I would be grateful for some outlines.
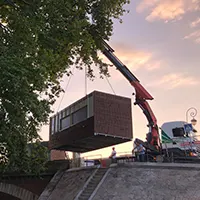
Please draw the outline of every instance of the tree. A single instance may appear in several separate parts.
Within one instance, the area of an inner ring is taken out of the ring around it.
[[[24,169],[25,163],[28,162],[26,148],[26,144],[34,139],[39,139],[38,130],[43,123],[46,123],[51,112],[50,107],[54,102],[62,90],[59,83],[60,78],[65,74],[71,75],[70,67],[74,65],[81,70],[84,65],[88,68],[88,76],[94,79],[92,64],[99,68],[100,75],[108,75],[108,64],[104,63],[98,56],[98,51],[102,48],[101,43],[101,39],[109,40],[113,30],[113,19],[119,19],[127,11],[122,7],[130,2],[127,0],[25,0],[4,0],[0,5],[0,104],[0,135],[0,143],[4,143],[8,152],[9,161],[6,165],[9,170],[15,169],[16,171]],[[21,162],[22,157],[24,163]]]

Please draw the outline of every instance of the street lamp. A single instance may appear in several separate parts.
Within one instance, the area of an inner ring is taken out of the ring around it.
[[[188,116],[189,114],[191,118],[192,117],[191,123],[194,127],[196,125],[197,121],[194,117],[197,115],[197,109],[193,107],[189,108],[186,112],[186,120],[188,124]]]
[[[193,118],[191,121],[191,123],[194,127],[196,125],[197,121],[197,120]]]

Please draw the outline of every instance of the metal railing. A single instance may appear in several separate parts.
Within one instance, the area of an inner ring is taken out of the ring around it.
[[[102,154],[95,154],[97,155],[93,155],[82,157],[84,160],[90,160],[88,158],[98,159],[102,159]]]
[[[132,152],[130,151],[126,151],[128,152],[119,152],[117,153],[117,157],[122,157],[120,156],[127,157],[125,156],[129,157],[127,156],[132,156]]]

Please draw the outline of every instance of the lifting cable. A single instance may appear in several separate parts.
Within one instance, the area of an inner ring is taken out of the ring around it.
[[[57,109],[57,114],[59,110],[62,102],[66,93],[67,89],[68,89],[69,85],[70,82],[75,69],[75,65],[72,70],[72,73],[69,78],[66,86],[64,90],[64,92],[60,101]],[[87,88],[88,90],[87,85],[88,87],[87,80],[87,66],[85,66],[85,97],[87,94]],[[107,76],[105,76],[106,80],[110,87],[113,93],[116,95],[116,94],[110,82],[111,81],[109,81]]]
[[[64,92],[60,101],[57,109],[57,114],[59,110],[62,102],[63,100],[69,85],[71,79],[73,75],[75,69],[75,65],[72,70],[72,74],[70,75],[66,86],[64,90]]]
[[[110,82],[109,81],[107,76],[105,76],[106,79],[113,93],[116,95],[116,94]]]
[[[85,97],[87,94],[87,66],[85,66]],[[112,86],[107,77],[106,75],[105,77],[106,79],[108,84],[109,84],[110,87],[113,93],[116,95],[116,94]]]

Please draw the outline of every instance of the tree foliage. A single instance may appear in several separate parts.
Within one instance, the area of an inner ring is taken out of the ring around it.
[[[0,102],[0,143],[4,142],[8,151],[8,166],[16,170],[22,169],[22,158],[24,167],[27,160],[26,144],[34,139],[39,138],[38,129],[42,124],[47,122],[51,106],[62,90],[60,86],[59,81],[65,73],[70,74],[70,68],[73,64],[78,68],[82,69],[83,65],[86,65],[88,70],[88,76],[92,78],[94,77],[92,66],[98,67],[100,74],[108,75],[108,65],[101,60],[98,56],[98,50],[102,48],[101,43],[101,39],[109,40],[113,30],[113,19],[119,19],[127,11],[122,7],[130,1],[128,0],[27,0],[4,0],[0,2]]]

